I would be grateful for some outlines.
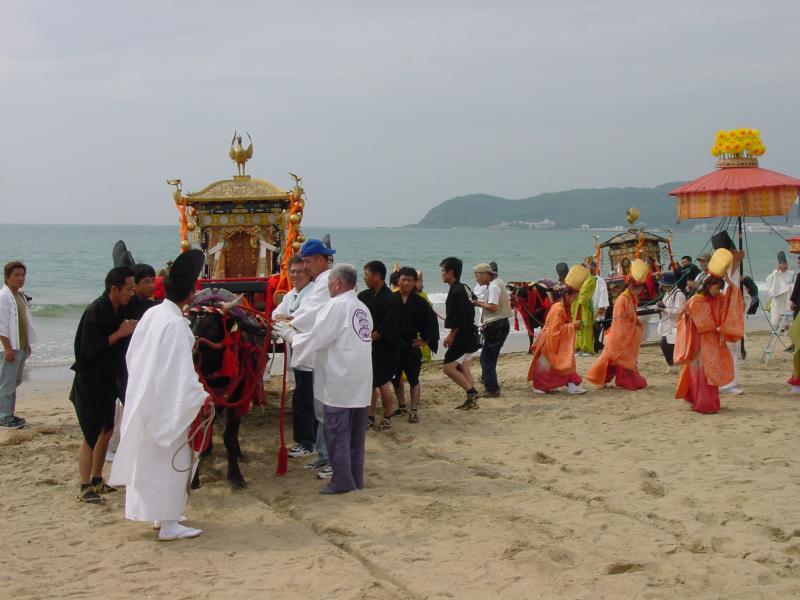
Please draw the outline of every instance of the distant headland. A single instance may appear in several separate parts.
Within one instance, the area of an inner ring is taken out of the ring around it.
[[[579,189],[559,192],[545,193],[523,199],[513,200],[487,194],[471,194],[452,198],[435,206],[418,223],[407,226],[417,228],[486,228],[509,229],[556,229],[560,230],[581,229],[626,229],[625,212],[629,207],[637,207],[641,213],[641,219],[638,225],[653,229],[668,229],[681,230],[702,229],[705,221],[717,221],[704,219],[677,222],[675,199],[667,194],[684,182],[670,182],[651,188],[635,187],[592,189]],[[775,223],[785,223],[784,217],[768,220]]]

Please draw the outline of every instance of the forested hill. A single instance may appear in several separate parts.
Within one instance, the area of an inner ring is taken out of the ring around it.
[[[543,194],[518,200],[511,200],[485,194],[473,194],[452,198],[431,209],[423,219],[410,227],[441,228],[464,227],[488,227],[508,223],[530,223],[548,220],[555,221],[555,228],[560,229],[580,228],[584,224],[594,227],[626,226],[625,211],[630,207],[639,208],[641,215],[641,222],[652,228],[676,227],[676,200],[667,194],[683,182],[664,183],[654,188],[623,188],[583,189]],[[681,225],[690,227],[700,221],[690,221]]]

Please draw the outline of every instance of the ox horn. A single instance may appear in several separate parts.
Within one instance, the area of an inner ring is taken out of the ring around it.
[[[243,294],[238,296],[235,300],[228,302],[222,302],[220,305],[221,310],[226,313],[240,305],[242,302],[244,297]]]

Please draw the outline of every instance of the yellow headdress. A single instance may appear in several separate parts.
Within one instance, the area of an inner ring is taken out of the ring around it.
[[[583,265],[573,265],[566,276],[565,281],[566,285],[575,290],[579,290],[591,272]]]
[[[733,255],[728,249],[722,248],[718,248],[713,254],[708,264],[707,270],[710,274],[719,278],[724,278],[733,261]]]
[[[647,263],[640,259],[635,259],[631,261],[630,272],[630,278],[639,284],[645,283],[650,271],[650,269]]]

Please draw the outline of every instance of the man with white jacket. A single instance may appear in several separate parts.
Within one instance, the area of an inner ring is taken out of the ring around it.
[[[331,298],[319,311],[312,327],[307,332],[299,333],[289,323],[277,322],[272,327],[293,349],[292,364],[314,364],[314,396],[323,403],[324,415],[323,432],[333,472],[330,484],[321,490],[322,495],[344,493],[363,488],[363,475],[367,418],[372,388],[372,334],[373,325],[369,310],[356,296],[355,289],[358,273],[352,265],[340,264],[331,269],[328,279],[328,287]]]
[[[4,265],[4,285],[0,291],[0,339],[3,349],[3,358],[0,364],[0,429],[19,429],[25,425],[25,419],[15,416],[16,388],[20,385],[25,363],[31,352],[31,343],[35,342],[35,331],[28,302],[20,290],[24,286],[26,275],[26,267],[22,262],[14,261]]]
[[[318,314],[331,298],[328,286],[328,279],[333,256],[336,251],[318,239],[308,239],[302,245],[299,253],[308,272],[313,280],[308,286],[309,290],[298,308],[291,316],[291,323],[294,330],[301,332],[308,332],[314,324]],[[315,447],[318,457],[315,461],[307,464],[308,469],[320,469],[316,476],[321,479],[330,479],[332,473],[325,444],[325,438],[322,434],[324,418],[324,411],[320,398],[314,393],[314,411],[317,424]],[[314,357],[307,357],[300,362],[291,361],[292,369],[315,371]],[[316,393],[317,387],[315,383],[312,387]]]

